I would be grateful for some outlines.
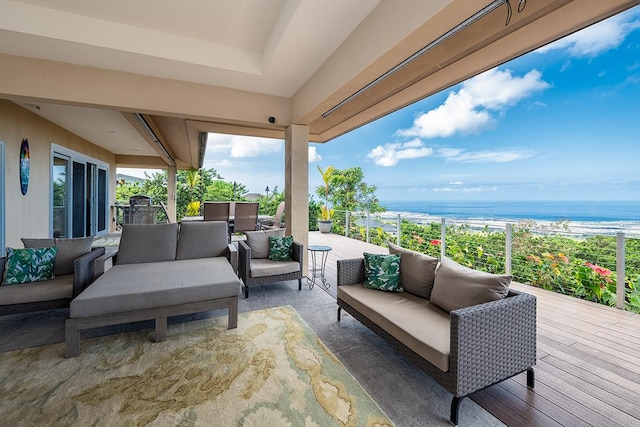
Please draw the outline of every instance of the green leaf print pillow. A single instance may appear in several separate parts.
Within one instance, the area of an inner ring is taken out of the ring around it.
[[[293,237],[291,236],[282,237],[274,236],[269,236],[269,252],[268,259],[275,261],[288,261],[292,260],[292,251]]]
[[[364,287],[368,288],[394,292],[402,292],[404,290],[400,284],[400,264],[401,254],[388,255],[384,254],[376,254],[364,253],[365,277]]]
[[[54,264],[57,251],[57,247],[44,248],[17,249],[9,248],[6,249],[7,257],[3,285],[10,285],[33,282],[48,280],[53,278]]]

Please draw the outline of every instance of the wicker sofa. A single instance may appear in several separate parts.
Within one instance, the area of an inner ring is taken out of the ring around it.
[[[86,239],[60,239],[46,238],[44,239],[22,239],[26,248],[58,246],[58,251],[56,256],[55,277],[49,280],[8,286],[0,286],[0,315],[6,315],[31,312],[61,308],[68,308],[71,301],[93,282],[98,273],[95,269],[96,260],[105,254],[105,249],[101,247],[91,249],[92,238]],[[0,282],[4,274],[7,258],[3,257],[0,260]]]
[[[459,403],[469,394],[523,372],[527,371],[527,384],[531,389],[534,385],[533,366],[536,360],[536,296],[508,289],[505,297],[488,302],[452,310],[448,313],[423,295],[406,292],[386,292],[365,287],[365,265],[364,258],[337,260],[337,285],[338,322],[342,309],[389,342],[392,346],[446,389],[453,394],[450,416],[451,423],[458,425]],[[405,249],[401,259],[416,257],[415,253],[407,257]],[[440,272],[440,265],[433,275],[434,282]],[[407,280],[406,274],[400,280]],[[414,268],[413,275],[419,270]]]
[[[219,309],[228,309],[228,329],[237,327],[238,299],[241,283],[232,265],[232,258],[236,252],[235,246],[228,244],[227,222],[219,221],[204,222],[187,222],[180,225],[176,224],[124,225],[114,265],[71,302],[69,317],[66,321],[66,357],[74,357],[80,353],[80,331],[84,329],[147,320],[155,320],[155,341],[161,341],[167,337],[167,317]]]

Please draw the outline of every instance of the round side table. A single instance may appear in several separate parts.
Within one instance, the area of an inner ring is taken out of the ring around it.
[[[326,280],[325,275],[325,270],[328,253],[333,249],[329,246],[321,245],[310,245],[308,249],[311,255],[312,267],[310,272],[310,276],[307,277],[307,282],[309,289],[313,289],[314,285],[322,286],[325,289],[329,289],[330,285]]]

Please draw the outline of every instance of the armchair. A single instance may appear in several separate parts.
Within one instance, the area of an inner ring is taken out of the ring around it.
[[[249,287],[269,283],[292,280],[298,279],[298,291],[302,286],[301,282],[303,269],[303,244],[294,241],[292,248],[292,261],[272,261],[267,258],[268,250],[268,232],[260,231],[247,232],[247,240],[238,240],[238,274],[244,285],[245,299],[249,297]],[[264,241],[267,246],[266,252],[264,249]]]

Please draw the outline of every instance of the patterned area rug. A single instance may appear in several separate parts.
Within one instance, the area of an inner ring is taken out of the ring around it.
[[[170,325],[168,339],[160,343],[151,343],[152,333],[148,330],[82,340],[80,357],[64,359],[64,343],[0,353],[0,410],[3,425],[64,425],[199,426],[393,426],[388,418],[345,368],[325,346],[293,308],[288,306],[239,314],[238,329],[226,330],[227,318],[223,317]]]

